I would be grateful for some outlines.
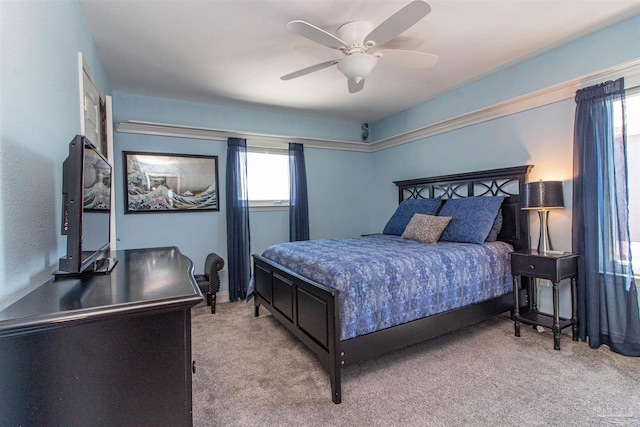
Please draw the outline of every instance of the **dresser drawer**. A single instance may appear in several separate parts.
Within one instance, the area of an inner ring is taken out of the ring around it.
[[[555,281],[557,277],[556,259],[552,258],[547,258],[527,256],[520,256],[514,253],[511,258],[512,264],[512,275],[520,275],[545,279]]]

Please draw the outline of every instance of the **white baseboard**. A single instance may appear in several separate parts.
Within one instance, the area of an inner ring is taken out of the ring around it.
[[[218,292],[216,298],[217,303],[222,303],[229,302],[229,292],[227,291],[221,291],[223,292]]]

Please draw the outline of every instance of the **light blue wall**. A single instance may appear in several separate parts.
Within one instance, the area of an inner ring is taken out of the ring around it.
[[[640,16],[636,16],[618,24],[572,42],[520,64],[511,67],[480,80],[447,93],[418,106],[371,124],[371,135],[374,141],[378,141],[431,124],[435,123],[509,99],[565,82],[636,59],[640,56]]]
[[[288,209],[280,209],[271,211],[258,211],[254,210],[250,211],[251,247],[251,254],[260,254],[268,247],[274,244],[289,241],[289,213]]]
[[[197,272],[202,271],[207,253],[214,251],[227,260],[226,238],[225,195],[226,141],[214,141],[131,134],[116,132],[114,136],[115,146],[115,184],[118,197],[117,219],[118,249],[125,249],[158,246],[176,246],[193,261]],[[199,212],[152,214],[124,214],[122,151],[137,151],[217,155],[219,159],[220,212]],[[310,233],[312,238],[343,237],[367,232],[371,229],[370,186],[372,175],[371,154],[307,148],[305,152],[310,208]],[[311,119],[307,117],[225,107],[115,92],[113,98],[115,121],[137,120],[212,128],[230,129],[248,132],[266,132],[278,135],[300,135],[339,140],[357,140],[360,130],[360,125]],[[252,211],[250,215],[252,253],[261,253],[267,246],[289,240],[288,210],[273,211]],[[228,291],[228,278],[224,269],[221,275],[221,291]]]
[[[393,212],[397,204],[397,190],[391,181],[415,178],[530,164],[535,165],[530,174],[530,179],[560,180],[565,182],[564,187],[566,209],[552,212],[550,224],[553,241],[558,249],[570,250],[570,222],[573,124],[574,104],[572,99],[460,129],[374,153],[373,167],[377,171],[372,181],[381,190],[380,203],[375,211],[374,226],[383,226]],[[532,236],[537,234],[537,218],[532,218]]]
[[[370,154],[331,150],[306,148],[305,153],[309,199],[310,239],[351,237],[373,232],[371,204],[372,158]],[[269,245],[289,240],[289,210],[252,212],[250,216],[252,248],[252,253],[262,253]]]
[[[169,99],[164,99],[119,92],[115,92],[120,104],[118,108],[114,108],[114,121],[135,120],[219,129],[290,136],[319,138],[323,139],[347,141],[360,141],[361,134],[360,125],[352,123],[317,119],[289,114],[282,114],[260,110],[231,107]]]
[[[46,280],[64,252],[65,239],[59,235],[61,168],[70,138],[80,130],[77,52],[82,51],[105,95],[111,91],[79,6],[75,1],[0,2],[0,136],[0,309]],[[343,237],[380,231],[396,205],[396,192],[393,180],[530,163],[536,165],[530,179],[559,179],[565,182],[566,209],[552,214],[551,234],[558,249],[570,248],[571,178],[571,142],[574,104],[569,100],[370,154],[318,149],[305,149],[309,182],[311,238]],[[640,57],[640,17],[636,17],[441,96],[429,102],[373,124],[371,134],[376,141],[625,62]],[[121,150],[214,154],[219,156],[220,188],[224,189],[225,142],[183,139],[115,133],[116,194],[119,209],[117,215],[120,248],[175,245],[195,261],[196,269],[201,271],[206,253],[214,249],[226,257],[225,199],[221,194],[221,212],[123,215]],[[359,141],[360,125],[264,111],[233,108],[118,93],[114,94],[114,121],[135,120],[317,138]],[[251,212],[253,252],[259,252],[270,244],[289,239],[287,211]],[[532,218],[531,235],[537,236],[537,218]]]
[[[226,142],[120,133],[116,133],[114,139],[115,164],[116,214],[117,246],[118,250],[152,247],[177,246],[183,254],[189,257],[197,268],[196,273],[202,273],[205,258],[208,253],[215,252],[226,258],[226,224],[223,204],[220,212],[211,211],[193,212],[134,214],[125,214],[125,200],[123,161],[123,151],[135,151],[165,153],[175,153],[218,156],[219,178],[219,189],[224,192],[224,173],[226,162]],[[114,97],[114,112],[120,103],[119,97]]]
[[[374,227],[382,226],[395,207],[394,188],[388,183],[395,180],[526,164],[535,164],[529,179],[564,180],[566,210],[554,212],[550,220],[551,233],[555,247],[568,251],[571,247],[570,234],[573,123],[574,100],[567,100],[520,113],[460,129],[374,153],[374,186],[384,192],[382,200],[387,201],[375,210]],[[457,115],[568,81],[633,60],[640,58],[640,15],[568,44],[435,99],[372,125],[377,139],[417,129],[432,123],[452,118]],[[532,219],[531,236],[538,236],[537,217]]]
[[[379,151],[373,154],[374,185],[380,192],[382,203],[375,207],[374,228],[383,226],[396,207],[396,190],[389,182],[396,180],[528,164],[536,165],[529,176],[530,180],[563,180],[565,209],[551,212],[549,226],[554,249],[571,251],[572,163],[573,128],[575,103],[570,99],[427,138],[400,146]],[[377,140],[416,129],[525,94],[555,85],[640,58],[640,16],[630,19],[451,92],[426,103],[373,124],[372,131]],[[530,216],[530,233],[534,248],[537,244],[539,222],[536,214]],[[551,312],[549,289],[543,287],[541,305],[543,311]],[[561,297],[563,315],[569,316],[569,301],[566,286]]]
[[[373,173],[370,153],[363,153],[316,149],[305,150],[308,181],[310,226],[310,234],[313,239],[323,238],[348,237],[372,232],[372,214],[371,207],[373,202],[372,179]]]
[[[109,95],[110,87],[78,3],[74,1],[0,1],[0,257],[0,310],[50,278],[59,258],[65,251],[66,239],[60,235],[61,179],[62,162],[68,153],[68,143],[80,130],[78,52],[82,52],[103,93]]]

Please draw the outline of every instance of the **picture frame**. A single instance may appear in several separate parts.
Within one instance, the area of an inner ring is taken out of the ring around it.
[[[123,160],[125,191],[125,214],[136,213],[195,212],[198,211],[219,211],[218,156],[124,151]]]

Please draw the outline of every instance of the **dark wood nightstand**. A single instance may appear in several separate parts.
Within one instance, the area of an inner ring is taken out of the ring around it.
[[[566,252],[540,252],[536,250],[527,249],[513,252],[511,256],[511,265],[514,287],[514,313],[513,317],[515,329],[515,336],[520,337],[520,322],[536,326],[540,325],[552,329],[554,336],[554,350],[560,350],[560,334],[562,329],[572,326],[573,340],[578,341],[577,318],[576,314],[577,306],[576,283],[578,254]],[[520,316],[518,291],[520,287],[521,275],[535,279],[548,279],[552,282],[553,294],[553,315],[538,312],[536,297],[537,292],[535,280],[530,280],[530,310]],[[571,319],[559,317],[559,285],[560,281],[567,278],[571,278]]]

